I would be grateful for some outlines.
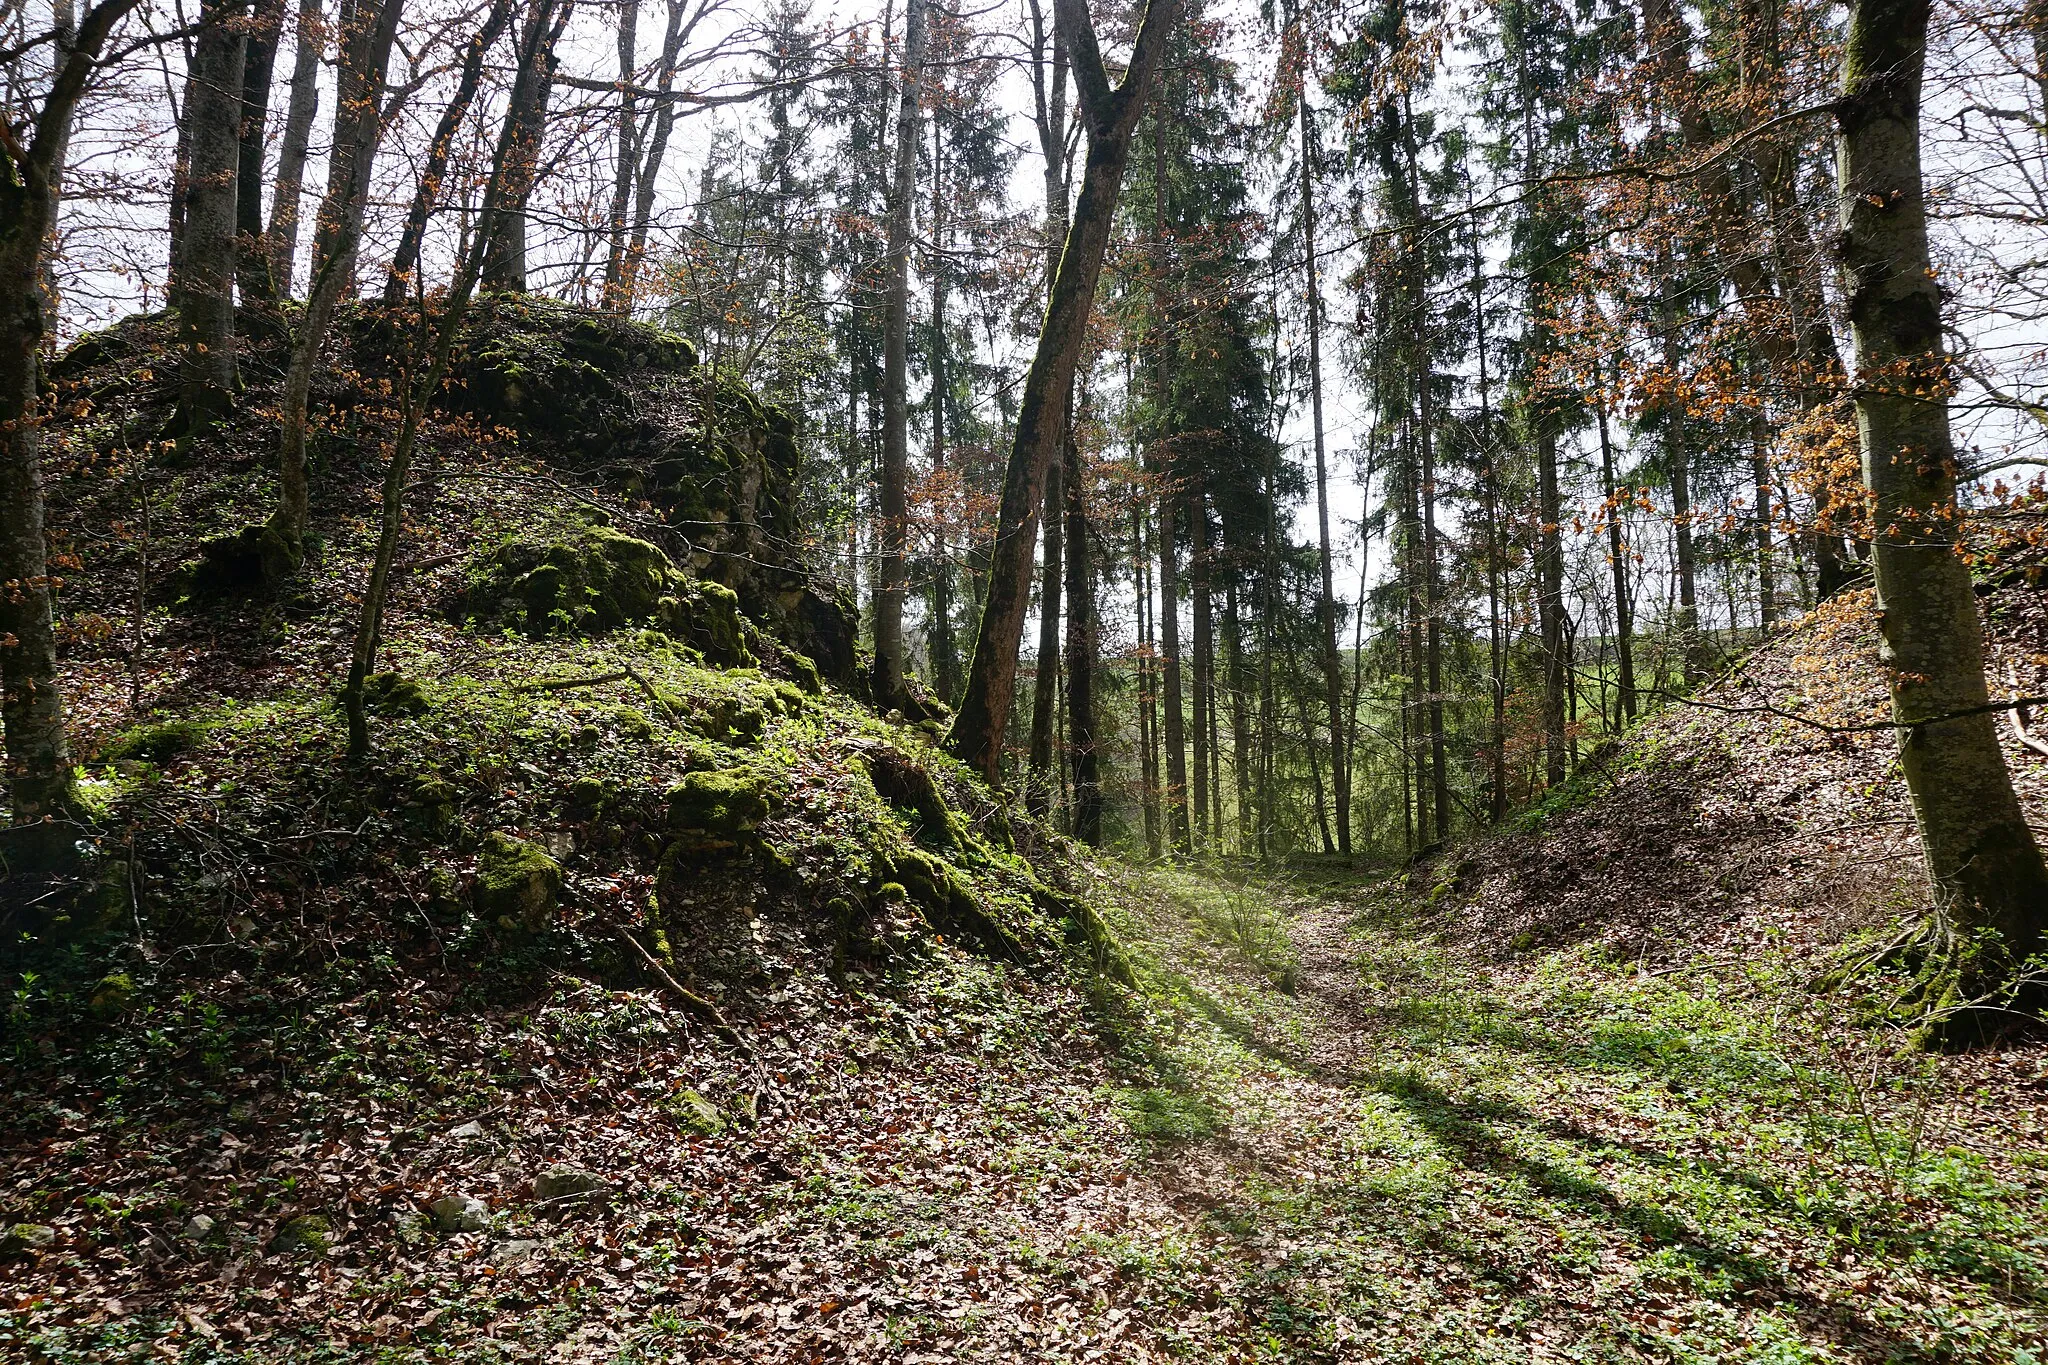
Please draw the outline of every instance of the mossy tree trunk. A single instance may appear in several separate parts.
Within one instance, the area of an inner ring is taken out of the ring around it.
[[[1943,342],[1940,291],[1930,261],[1920,154],[1919,119],[1930,0],[1854,0],[1849,18],[1841,100],[1836,104],[1841,257],[1847,274],[1855,369],[1854,393],[1865,482],[1872,507],[1873,551],[1881,634],[1903,766],[1939,911],[1958,931],[1993,931],[2014,963],[2042,949],[2048,929],[2048,874],[2014,792],[1988,701],[1980,626],[1970,572],[1958,552],[1961,524],[1947,396],[1953,386]]]
[[[1085,0],[1059,0],[1056,9],[1090,137],[1079,193],[1017,417],[1005,476],[980,625],[961,708],[949,740],[956,755],[990,781],[999,779],[1004,737],[1013,701],[1019,650],[1030,594],[1030,566],[1048,467],[1062,448],[1067,406],[1115,214],[1133,133],[1168,34],[1179,14],[1181,0],[1148,0],[1122,84],[1111,87]]]
[[[25,99],[25,133],[0,141],[0,724],[4,724],[7,781],[13,820],[26,821],[61,812],[69,804],[71,769],[58,673],[39,457],[42,411],[39,358],[45,320],[40,284],[57,198],[55,177],[76,108],[111,31],[140,0],[103,0],[80,20],[39,108]]]

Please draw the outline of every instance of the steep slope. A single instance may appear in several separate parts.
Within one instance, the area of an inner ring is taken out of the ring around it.
[[[527,300],[483,308],[423,453],[372,698],[374,755],[351,764],[335,708],[368,552],[402,321],[372,310],[352,317],[316,398],[328,408],[310,553],[298,570],[265,558],[275,351],[246,357],[251,386],[231,427],[184,459],[156,437],[169,413],[164,320],[138,319],[83,343],[55,367],[66,409],[51,439],[52,527],[68,568],[61,608],[87,818],[0,834],[11,1073],[1,1134],[5,1355],[56,1360],[123,1358],[136,1342],[196,1358],[351,1359],[380,1349],[521,1354],[588,1333],[609,1341],[720,1272],[778,1216],[841,1257],[847,1217],[826,1165],[916,1162],[957,1126],[1000,1129],[1015,1183],[986,1191],[989,1235],[1106,1182],[1129,1132],[1115,1119],[1084,996],[1121,964],[1068,859],[932,747],[933,730],[879,717],[860,702],[850,614],[805,557],[800,454],[790,423],[657,330]],[[773,1337],[790,1307],[752,1281],[705,1332]],[[946,1166],[931,1188],[957,1195],[979,1180]],[[1070,1173],[1091,1142],[1108,1164]]]
[[[1875,598],[1868,589],[1848,593],[1774,636],[1693,697],[1667,703],[1621,741],[1588,756],[1570,784],[1500,835],[1417,873],[1437,899],[1446,932],[1498,957],[1582,943],[1655,968],[1696,959],[1745,959],[1789,944],[1816,958],[1929,903],[1876,650]],[[1983,600],[1995,697],[2039,694],[2048,655],[2048,596],[2040,588],[2042,555],[2022,541],[1986,558]],[[2048,739],[2027,730],[2023,710],[2000,720],[2010,766],[2029,813],[2048,831]]]

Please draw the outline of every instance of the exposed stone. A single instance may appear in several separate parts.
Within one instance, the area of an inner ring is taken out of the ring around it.
[[[533,1178],[534,1199],[542,1205],[561,1206],[603,1201],[613,1191],[610,1183],[593,1173],[570,1164],[556,1164],[547,1168]]]
[[[193,1215],[182,1227],[182,1235],[190,1241],[201,1242],[210,1238],[216,1233],[218,1226],[215,1219],[203,1213]]]
[[[448,1137],[458,1140],[472,1140],[481,1139],[484,1135],[484,1130],[480,1122],[472,1120],[461,1124],[449,1130]]]
[[[0,1236],[0,1255],[17,1256],[36,1255],[48,1250],[56,1243],[55,1229],[46,1225],[22,1222],[10,1225]]]
[[[551,922],[563,881],[562,868],[541,847],[498,831],[486,837],[479,856],[475,887],[475,906],[479,914],[495,920],[505,927],[538,933]]]
[[[448,1194],[430,1203],[429,1210],[437,1230],[445,1234],[456,1234],[478,1231],[487,1226],[489,1219],[488,1210],[482,1201],[472,1196],[461,1194]]]
[[[725,1118],[716,1105],[695,1089],[683,1089],[672,1098],[672,1106],[684,1130],[704,1136],[714,1136],[726,1128]]]
[[[249,593],[277,586],[298,571],[302,552],[269,524],[258,524],[203,542],[191,582],[196,592],[211,594]]]
[[[100,979],[89,998],[89,1005],[93,1013],[103,1018],[109,1018],[119,1014],[133,997],[136,988],[132,977],[126,972],[117,971],[108,973]]]

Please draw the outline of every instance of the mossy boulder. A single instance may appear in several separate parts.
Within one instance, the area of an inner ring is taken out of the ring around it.
[[[696,597],[696,589],[658,546],[599,525],[569,528],[553,539],[514,538],[501,545],[473,571],[463,601],[464,612],[473,620],[501,620],[533,636],[606,632],[629,624],[651,622],[664,613],[664,602]]]
[[[474,893],[476,912],[506,928],[537,932],[547,928],[557,905],[563,881],[562,868],[536,844],[496,831],[487,837],[479,854]]]
[[[386,717],[425,715],[433,708],[421,684],[398,673],[386,671],[370,675],[364,679],[363,689],[365,705],[373,712]]]
[[[106,761],[142,761],[161,766],[197,747],[210,729],[205,723],[189,720],[171,720],[147,724],[125,732],[103,747],[99,756]]]
[[[682,584],[658,603],[658,619],[665,633],[698,649],[708,662],[723,667],[751,667],[759,662],[749,643],[750,626],[742,614],[737,593],[715,581],[692,581]]]
[[[489,421],[555,441],[584,456],[629,452],[647,440],[630,382],[636,375],[685,373],[697,363],[693,346],[682,337],[645,323],[590,312],[530,295],[501,295],[477,306],[464,333],[454,367],[464,405]]]
[[[765,775],[743,768],[691,773],[668,792],[667,825],[672,832],[699,831],[731,838],[752,832],[773,813],[778,795]]]
[[[301,549],[268,523],[248,526],[236,532],[202,542],[199,559],[190,581],[195,591],[202,594],[229,595],[254,592],[278,586],[298,571],[302,557]]]

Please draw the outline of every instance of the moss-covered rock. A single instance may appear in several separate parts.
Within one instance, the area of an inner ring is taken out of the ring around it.
[[[103,1018],[110,1018],[121,1013],[135,994],[136,987],[133,978],[127,972],[116,971],[105,974],[95,986],[89,999],[89,1005],[93,1013]]]
[[[268,523],[248,526],[234,533],[203,541],[191,581],[196,593],[222,595],[254,592],[278,586],[297,572],[301,562],[301,549]]]
[[[656,619],[663,612],[664,600],[696,595],[694,587],[657,546],[599,525],[569,528],[553,539],[516,538],[505,542],[472,571],[463,602],[464,611],[473,620],[502,620],[533,636],[603,632]]]
[[[433,708],[421,684],[398,673],[386,671],[370,675],[364,679],[363,689],[365,704],[374,713],[388,717],[425,715]]]
[[[733,837],[751,832],[772,814],[778,798],[771,781],[761,773],[743,768],[691,773],[668,792],[667,823],[672,832],[692,830]]]
[[[556,907],[563,880],[562,869],[540,846],[496,831],[487,837],[479,854],[474,895],[477,912],[505,927],[533,933],[547,928]]]
[[[332,1225],[329,1219],[319,1214],[306,1214],[289,1219],[278,1228],[270,1241],[269,1250],[274,1254],[324,1255],[332,1242]]]
[[[730,589],[713,581],[690,581],[660,600],[658,618],[667,634],[698,649],[707,661],[722,667],[752,667],[758,662],[748,640],[749,626],[741,612],[738,596]]]
[[[187,718],[146,724],[123,733],[101,748],[100,757],[108,761],[140,761],[162,765],[196,748],[206,735],[210,726]]]

